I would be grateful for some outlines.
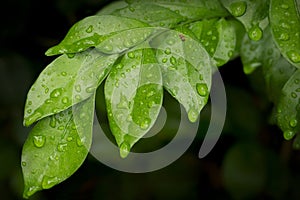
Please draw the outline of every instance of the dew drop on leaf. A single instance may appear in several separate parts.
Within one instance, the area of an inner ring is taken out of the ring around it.
[[[52,115],[50,120],[50,124],[49,122],[50,127],[55,128],[56,126],[56,120],[54,116],[55,115]]]
[[[66,151],[67,145],[66,143],[60,143],[62,144],[58,144],[57,149],[58,151],[62,152]]]
[[[70,58],[71,59],[75,57],[75,53],[69,53],[67,54],[68,58]]]
[[[130,146],[127,142],[123,142],[120,147],[120,155],[122,158],[126,158],[128,155],[130,151]]]
[[[263,33],[262,29],[258,26],[256,26],[258,25],[254,26],[249,30],[248,35],[251,40],[256,41],[260,40],[262,38],[263,34]]]
[[[173,65],[176,65],[177,62],[175,57],[173,55],[170,59],[170,63]]]
[[[68,97],[64,97],[62,100],[63,105],[64,104],[68,104],[69,102],[69,98]]]
[[[201,84],[197,83],[196,86],[197,91],[200,96],[207,96],[208,94],[208,88],[206,84]]]
[[[172,49],[168,48],[165,50],[165,54],[170,55],[171,54],[171,50]]]
[[[60,180],[56,177],[54,177],[44,176],[43,180],[42,181],[42,188],[44,189],[48,189],[52,187],[58,183],[59,181]]]
[[[298,122],[297,119],[293,119],[289,121],[291,122],[289,123],[292,128],[296,127]]]
[[[91,24],[86,30],[87,33],[91,33],[93,30],[93,26]]]
[[[245,14],[247,7],[247,3],[243,1],[239,1],[241,2],[235,2],[230,5],[230,10],[232,15],[236,17],[239,17]]]
[[[300,56],[299,52],[291,51],[287,53],[287,54],[291,61],[295,63],[299,63],[300,61]]]
[[[140,125],[141,129],[146,130],[149,126],[151,122],[151,120],[149,119],[145,119]]]
[[[27,164],[26,162],[25,162],[23,162],[21,163],[24,168]]]
[[[128,55],[128,57],[133,59],[134,57],[135,59],[135,55],[134,52],[129,52]]]
[[[188,112],[188,118],[191,122],[195,122],[197,120],[198,116],[198,114],[196,110],[192,108],[192,110],[191,108]]]
[[[76,92],[81,92],[81,86],[80,85],[76,85],[75,88]]]
[[[288,33],[281,33],[279,39],[283,41],[288,41],[289,39],[290,38]]]
[[[56,88],[58,89],[53,90],[50,95],[51,98],[58,98],[60,95],[61,97],[62,91],[64,89],[60,88]]]
[[[33,136],[33,142],[36,147],[39,148],[43,147],[46,141],[46,137],[41,135],[37,135],[39,136]]]
[[[288,131],[284,131],[284,138],[287,140],[289,140],[293,138],[295,134],[296,133],[290,130],[286,130]]]

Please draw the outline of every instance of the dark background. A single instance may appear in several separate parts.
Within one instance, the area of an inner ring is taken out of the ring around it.
[[[69,179],[49,190],[39,192],[31,199],[300,199],[300,156],[299,151],[294,151],[290,141],[284,141],[282,134],[278,128],[269,124],[269,115],[272,107],[264,93],[264,84],[259,69],[251,76],[244,75],[240,61],[237,59],[220,68],[225,84],[228,100],[228,107],[226,124],[220,140],[210,154],[203,159],[199,159],[197,155],[209,121],[209,104],[202,112],[198,136],[189,149],[182,157],[168,167],[154,172],[143,174],[131,174],[117,171],[105,166],[89,155],[80,169]],[[45,56],[44,52],[50,47],[58,43],[65,35],[71,26],[79,20],[96,12],[109,2],[101,0],[10,0],[1,2],[0,11],[0,156],[0,199],[22,199],[23,182],[20,163],[22,146],[30,130],[22,126],[23,109],[27,92],[39,74],[54,58]],[[171,102],[178,108],[177,104],[166,95],[165,102]],[[149,144],[159,145],[159,136],[156,141]],[[164,139],[173,137],[168,135],[168,127]]]

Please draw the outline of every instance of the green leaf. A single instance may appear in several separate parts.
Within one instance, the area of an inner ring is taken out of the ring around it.
[[[250,74],[258,67],[263,66],[267,68],[268,68],[278,61],[281,55],[272,38],[271,32],[269,28],[267,28],[264,33],[262,39],[258,41],[254,41],[245,36],[242,43],[241,50],[240,54],[244,69],[245,74]]]
[[[284,137],[288,140],[293,138],[295,134],[299,132],[300,128],[300,74],[300,70],[298,69],[290,78],[284,86],[282,90],[282,94],[281,94],[277,108],[277,120],[278,125],[284,133]]]
[[[110,15],[115,11],[119,9],[125,8],[125,7],[129,5],[124,1],[116,1],[114,2],[113,2],[109,4],[103,8],[99,11],[98,11],[96,15]]]
[[[48,65],[39,76],[28,93],[25,107],[24,118],[24,124],[28,126],[40,119],[46,117],[64,110],[75,104],[84,100],[91,96],[96,89],[107,75],[118,56],[119,55],[112,55],[110,56],[104,55],[94,49],[95,50],[90,50],[70,56],[64,55],[61,56]]]
[[[74,106],[62,112],[43,119],[37,123],[30,133],[23,147],[22,156],[22,167],[25,185],[24,194],[24,198],[28,198],[36,192],[43,189],[48,189],[70,177],[81,165],[85,159],[89,151],[91,145],[92,135],[92,129],[94,113],[95,94],[88,99]]]
[[[284,2],[280,0],[271,0],[270,11],[270,22],[274,39],[283,56],[292,64],[298,68],[300,68],[300,16],[299,9],[296,4],[297,0],[285,0]]]
[[[149,3],[146,1],[142,3],[136,3],[129,5],[126,7],[122,9],[120,9],[112,13],[114,15],[120,16],[128,18],[136,19],[146,23],[152,26],[172,28],[179,23],[185,21],[186,19],[182,16],[177,13],[170,10],[166,8],[153,4]]]
[[[250,39],[257,41],[261,39],[263,35],[263,29],[265,29],[268,24],[268,18],[269,0],[254,0],[250,1],[236,0],[220,0],[222,3],[230,13],[244,25]]]
[[[226,9],[222,6],[219,0],[205,0],[207,1],[199,0],[184,0],[186,1],[178,0],[146,0],[148,1],[140,0],[134,0],[132,1],[127,1],[130,3],[139,3],[139,4],[147,2],[147,4],[149,3],[157,5],[166,8],[175,12],[179,14],[187,19],[192,20],[206,19],[216,17],[224,17],[229,15],[229,14]]]
[[[127,156],[132,147],[140,138],[144,136],[153,125],[159,113],[162,103],[163,94],[162,83],[162,77],[160,69],[152,49],[147,44],[142,46],[138,46],[138,48],[126,53],[118,65],[113,68],[105,84],[105,96],[110,126],[113,134],[120,149],[120,154],[123,158]]]
[[[215,19],[204,20],[193,23],[189,25],[189,29],[196,35],[198,39],[205,48],[212,58],[214,59],[217,66],[221,66],[228,62],[233,55],[234,49],[235,51],[236,40],[235,27],[231,23],[227,22],[224,18],[219,19],[213,18]]]
[[[74,25],[71,28],[64,39],[56,46],[50,48],[46,53],[48,56],[66,53],[75,53],[83,51],[91,47],[95,47],[99,46],[103,42],[115,37],[116,38],[127,38],[126,42],[131,40],[132,44],[124,44],[122,40],[120,40],[118,45],[122,49],[121,51],[125,50],[138,44],[144,40],[150,35],[149,31],[140,41],[140,37],[136,38],[137,36],[133,34],[121,33],[124,31],[139,28],[149,27],[149,25],[134,19],[130,19],[122,17],[109,15],[102,15],[98,16],[92,16],[85,18]],[[112,44],[99,47],[99,49],[105,53],[120,53],[118,52],[113,52],[113,48],[117,44]]]
[[[211,69],[213,64],[207,52],[197,40],[190,36],[192,33],[187,29],[181,27],[181,30],[173,31],[169,31],[160,36],[161,38],[159,42],[160,44],[157,48],[157,59],[162,69],[163,77],[163,83],[166,90],[183,105],[187,112],[190,121],[195,122],[197,119],[201,110],[207,102],[211,84]]]
[[[266,84],[266,90],[270,100],[276,105],[278,104],[278,101],[281,94],[282,89],[291,76],[293,75],[296,70],[296,68],[288,62],[285,58],[281,57],[278,60],[271,65],[264,65],[263,68],[263,72]]]

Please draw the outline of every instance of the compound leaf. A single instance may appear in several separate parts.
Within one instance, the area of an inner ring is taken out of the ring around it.
[[[107,75],[118,56],[119,55],[113,55],[107,56],[94,49],[95,50],[90,50],[70,56],[64,55],[60,56],[45,68],[32,86],[28,93],[25,106],[24,119],[24,124],[28,126],[40,119],[62,111],[77,103],[89,98]]]
[[[153,125],[159,113],[162,103],[163,94],[162,83],[162,77],[159,65],[157,63],[153,50],[147,45],[143,45],[128,52],[124,55],[119,64],[114,67],[109,75],[105,84],[105,96],[109,122],[113,134],[120,149],[120,154],[123,158],[127,156],[132,147],[140,138],[144,136]]]
[[[94,110],[95,94],[88,99],[62,112],[45,118],[39,121],[30,133],[23,147],[22,156],[22,167],[25,185],[24,194],[24,198],[27,198],[36,192],[43,189],[48,189],[70,177],[81,165],[85,159],[89,151],[91,145]]]

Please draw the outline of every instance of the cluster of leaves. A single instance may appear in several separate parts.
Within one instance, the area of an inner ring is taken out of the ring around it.
[[[244,72],[249,74],[259,67],[263,68],[267,89],[270,99],[274,104],[273,120],[283,130],[285,139],[292,139],[300,129],[300,73],[298,69],[300,65],[300,3],[296,0],[253,0],[249,1],[235,0],[129,0],[113,2],[95,15],[85,18],[74,25],[63,40],[56,46],[49,49],[45,54],[49,56],[62,54],[46,67],[29,91],[25,107],[24,124],[28,126],[36,123],[24,145],[22,155],[22,166],[25,183],[24,197],[27,198],[40,190],[50,188],[71,176],[80,166],[86,157],[91,145],[95,103],[95,95],[100,84],[105,81],[105,99],[110,127],[120,151],[121,157],[126,157],[135,143],[146,134],[153,125],[159,113],[163,98],[163,88],[184,106],[191,122],[195,122],[208,99],[211,83],[211,78],[215,66],[221,66],[240,55],[244,68]],[[294,141],[295,148],[300,148],[300,134]]]

